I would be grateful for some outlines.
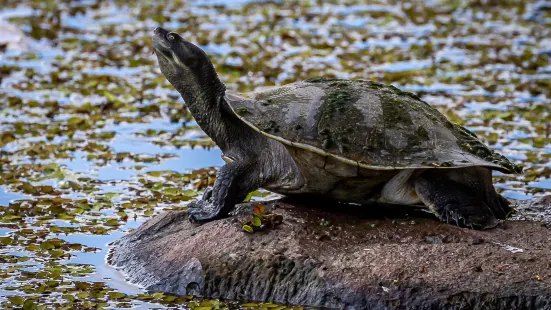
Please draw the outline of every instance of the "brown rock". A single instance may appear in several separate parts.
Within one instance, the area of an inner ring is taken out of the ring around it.
[[[493,230],[477,231],[440,223],[429,214],[413,212],[412,209],[338,206],[312,208],[280,201],[266,203],[266,208],[283,216],[283,224],[269,230],[252,234],[243,232],[239,220],[251,210],[241,210],[238,216],[212,222],[199,226],[189,223],[184,212],[168,212],[151,219],[134,232],[113,243],[108,262],[123,271],[131,281],[152,290],[181,294],[199,294],[206,297],[240,300],[265,301],[287,304],[356,309],[551,309],[551,231],[539,222],[529,221],[510,221]],[[549,212],[551,199],[520,204],[517,219],[549,219],[539,213]],[[508,266],[498,272],[495,266]],[[521,213],[527,209],[529,214]]]

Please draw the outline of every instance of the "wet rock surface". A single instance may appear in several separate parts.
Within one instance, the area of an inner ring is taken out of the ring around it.
[[[551,234],[548,217],[543,215],[551,209],[551,195],[531,201],[517,202],[517,220],[509,221],[492,230],[476,231],[440,223],[424,212],[396,207],[313,206],[280,200],[265,203],[266,208],[283,216],[283,224],[270,230],[250,234],[243,231],[241,222],[251,211],[251,204],[244,205],[235,217],[199,225],[189,223],[185,212],[168,212],[151,219],[135,231],[112,244],[108,262],[123,271],[130,281],[151,290],[180,294],[193,294],[213,298],[265,301],[287,304],[356,309],[551,309]]]

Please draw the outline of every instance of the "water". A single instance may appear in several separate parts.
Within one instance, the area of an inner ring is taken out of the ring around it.
[[[428,1],[414,6],[378,1],[366,6],[352,3],[331,4],[255,1],[232,1],[137,3],[89,0],[51,6],[44,2],[26,0],[0,9],[0,23],[11,22],[9,39],[23,38],[0,49],[0,238],[0,304],[7,308],[26,303],[43,304],[52,307],[160,307],[187,304],[188,299],[146,294],[143,290],[124,281],[124,277],[105,263],[107,244],[136,228],[147,219],[167,209],[184,209],[189,200],[199,196],[207,184],[212,184],[217,168],[222,165],[221,153],[182,108],[183,101],[161,75],[151,49],[150,35],[154,26],[163,25],[207,50],[228,90],[247,91],[319,76],[370,79],[415,92],[451,119],[471,129],[490,146],[526,168],[523,175],[494,174],[496,188],[509,198],[526,199],[551,192],[551,87],[550,80],[551,15],[531,2],[488,7],[464,7],[453,1]],[[183,189],[186,195],[174,194],[174,188]]]

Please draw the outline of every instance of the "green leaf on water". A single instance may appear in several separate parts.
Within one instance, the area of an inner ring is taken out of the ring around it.
[[[109,298],[114,299],[120,299],[126,297],[126,295],[122,293],[118,292],[109,292],[108,294]]]
[[[62,297],[64,299],[68,299],[66,300],[73,301],[77,299],[72,295],[68,294],[63,294]]]
[[[19,296],[9,296],[7,297],[10,302],[16,305],[23,305],[25,300],[24,299],[23,297]]]
[[[106,90],[104,90],[103,94],[106,98],[108,101],[113,102],[117,101],[116,97],[110,92]]]
[[[181,189],[179,188],[167,188],[163,189],[163,192],[168,195],[177,195],[181,194]]]
[[[50,252],[49,252],[51,257],[53,258],[57,258],[61,257],[65,254],[64,251],[60,250],[50,250]]]
[[[118,193],[114,193],[108,192],[110,193],[105,193],[104,196],[109,199],[116,198],[114,197],[118,197],[121,195]]]
[[[84,299],[88,297],[89,297],[89,293],[85,292],[81,292],[74,295],[80,299]]]
[[[117,219],[111,218],[113,219],[108,219],[104,224],[104,225],[109,226],[114,226],[112,227],[118,226],[120,225],[120,221]]]
[[[37,305],[36,304],[33,300],[27,299],[26,299],[23,304],[23,310],[32,310],[37,309]]]
[[[176,296],[171,295],[163,297],[163,301],[168,302],[172,302],[176,300],[177,298]]]
[[[183,190],[185,191],[181,192],[181,195],[189,197],[194,197],[198,195],[199,194],[196,191],[192,190],[187,189],[189,190]]]
[[[11,245],[13,243],[13,239],[9,237],[0,237],[0,244],[5,245]]]
[[[45,241],[39,244],[40,248],[47,250],[54,249],[55,247],[55,246],[52,242],[48,241]]]
[[[164,293],[160,292],[156,292],[152,294],[152,297],[156,299],[162,298],[166,295]]]

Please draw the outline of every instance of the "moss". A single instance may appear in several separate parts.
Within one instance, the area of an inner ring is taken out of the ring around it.
[[[478,139],[477,135],[474,133],[470,131],[466,128],[462,126],[457,125],[458,129],[459,127],[461,131],[466,134],[474,138]],[[452,124],[451,121],[450,124]]]
[[[327,84],[331,87],[342,88],[349,88],[353,84],[363,84],[362,86],[373,89],[378,89],[385,90],[390,93],[394,94],[398,96],[406,96],[412,99],[420,101],[422,100],[416,95],[410,92],[406,92],[399,89],[394,86],[367,80],[351,80],[332,78],[311,78],[304,81],[306,82],[313,83],[323,83]]]
[[[350,94],[348,90],[346,89],[342,89],[344,90],[338,90],[330,93],[326,99],[326,103],[328,106],[327,112],[331,115],[335,113],[336,112],[344,112],[345,108],[345,105],[350,102]]]
[[[326,83],[336,81],[342,81],[341,79],[329,78],[324,78],[318,77],[316,78],[310,78],[305,80],[305,82],[312,83]]]
[[[242,115],[250,114],[250,113],[247,108],[242,107],[238,109],[237,108],[237,112],[238,114],[244,116]]]
[[[385,87],[385,85],[384,84],[371,81],[367,81],[367,83],[370,88],[379,89]]]
[[[318,127],[317,146],[331,152],[352,158],[356,156],[374,156],[374,161],[383,162],[401,161],[396,165],[407,165],[417,160],[411,159],[406,159],[408,154],[413,154],[426,149],[430,138],[430,131],[431,125],[420,126],[414,122],[414,118],[418,115],[426,117],[429,123],[438,126],[442,126],[451,131],[458,139],[458,146],[464,151],[492,163],[501,166],[506,170],[521,172],[521,168],[511,163],[504,157],[492,151],[479,141],[476,135],[465,128],[449,121],[436,110],[413,94],[401,90],[393,86],[369,81],[316,78],[307,80],[312,83],[322,83],[321,87],[325,90],[326,94],[324,101],[320,109],[320,117]],[[364,91],[370,92],[380,98],[382,113],[382,119],[375,124],[365,124],[364,113],[355,107],[354,103],[361,96]],[[407,145],[403,147],[397,148],[387,141],[389,131],[395,130],[406,137]],[[441,158],[424,158],[425,164],[436,167],[450,167],[455,163],[448,161],[442,162]],[[270,133],[278,133],[280,129],[275,122],[266,120],[259,128]],[[296,132],[302,129],[301,124],[288,128]]]
[[[258,126],[263,132],[270,133],[278,133],[280,130],[278,123],[272,120],[271,120],[266,123],[259,123]]]
[[[386,95],[387,96],[381,96],[381,106],[382,104],[384,123],[386,128],[390,128],[403,125],[412,125],[413,123],[411,116],[409,113],[409,109],[407,109],[405,102],[401,101],[399,97]]]
[[[430,138],[429,133],[425,128],[420,126],[413,133],[408,136],[408,144],[406,149],[410,151],[414,151],[415,150],[423,147]]]
[[[385,149],[385,140],[384,129],[375,127],[370,130],[370,132],[366,135],[367,139],[365,141],[363,148],[366,151],[370,152],[378,151],[384,149]]]
[[[427,141],[429,139],[429,135],[428,131],[423,127],[421,125],[416,131],[416,135],[419,140]]]
[[[348,81],[335,79],[329,82],[327,93],[323,104],[320,109],[321,113],[318,135],[320,135],[321,147],[327,150],[339,151],[343,156],[349,156],[349,150],[352,148],[347,145],[351,142],[349,136],[357,134],[357,126],[363,126],[362,120],[363,118],[362,114],[351,103],[358,99],[353,97],[354,92],[351,86],[355,83]]]
[[[419,98],[416,94],[409,92],[403,92],[402,90],[402,95],[405,95],[415,100],[417,100],[421,101],[420,96]]]

